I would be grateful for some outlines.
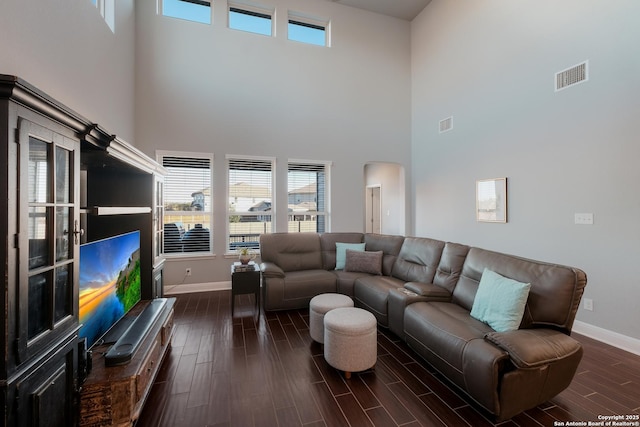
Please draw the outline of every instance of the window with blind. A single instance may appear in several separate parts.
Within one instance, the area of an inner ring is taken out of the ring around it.
[[[169,172],[165,179],[164,188],[164,225],[163,248],[166,255],[186,253],[193,254],[207,254],[211,253],[212,231],[212,204],[211,200],[213,155],[183,155],[168,153],[164,153],[159,156],[159,161]]]
[[[329,231],[328,222],[328,164],[307,162],[289,161],[288,166],[288,232],[324,232]]]
[[[272,218],[275,207],[273,203],[274,160],[270,159],[250,158],[236,158],[228,157],[228,249],[233,252],[243,248],[259,249],[259,238],[261,234],[273,232]]]

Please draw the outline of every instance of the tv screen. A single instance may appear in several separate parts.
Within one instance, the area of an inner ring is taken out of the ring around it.
[[[81,245],[80,250],[79,277],[79,318],[82,325],[79,334],[81,338],[86,337],[88,348],[96,344],[105,333],[135,305],[141,299],[140,254],[140,231],[132,232]]]

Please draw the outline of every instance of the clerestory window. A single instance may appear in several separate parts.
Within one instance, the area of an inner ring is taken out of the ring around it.
[[[211,2],[206,0],[162,0],[162,13],[164,16],[182,19],[195,22],[207,24],[211,24]]]
[[[264,35],[271,36],[273,33],[273,9],[262,8],[245,5],[236,5],[230,2],[229,7],[229,28]]]

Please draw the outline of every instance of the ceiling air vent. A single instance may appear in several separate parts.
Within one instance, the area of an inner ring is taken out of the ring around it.
[[[453,127],[453,117],[451,116],[449,117],[444,119],[439,122],[439,133],[443,133],[448,131],[452,129]]]
[[[555,91],[559,91],[569,87],[577,84],[582,83],[588,80],[588,60],[582,63],[569,68],[559,72],[555,76]]]

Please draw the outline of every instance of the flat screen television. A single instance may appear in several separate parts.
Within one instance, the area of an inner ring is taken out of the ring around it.
[[[140,231],[136,231],[80,245],[79,275],[79,319],[82,326],[79,332],[80,338],[87,338],[87,348],[92,347],[141,299],[140,257]]]

